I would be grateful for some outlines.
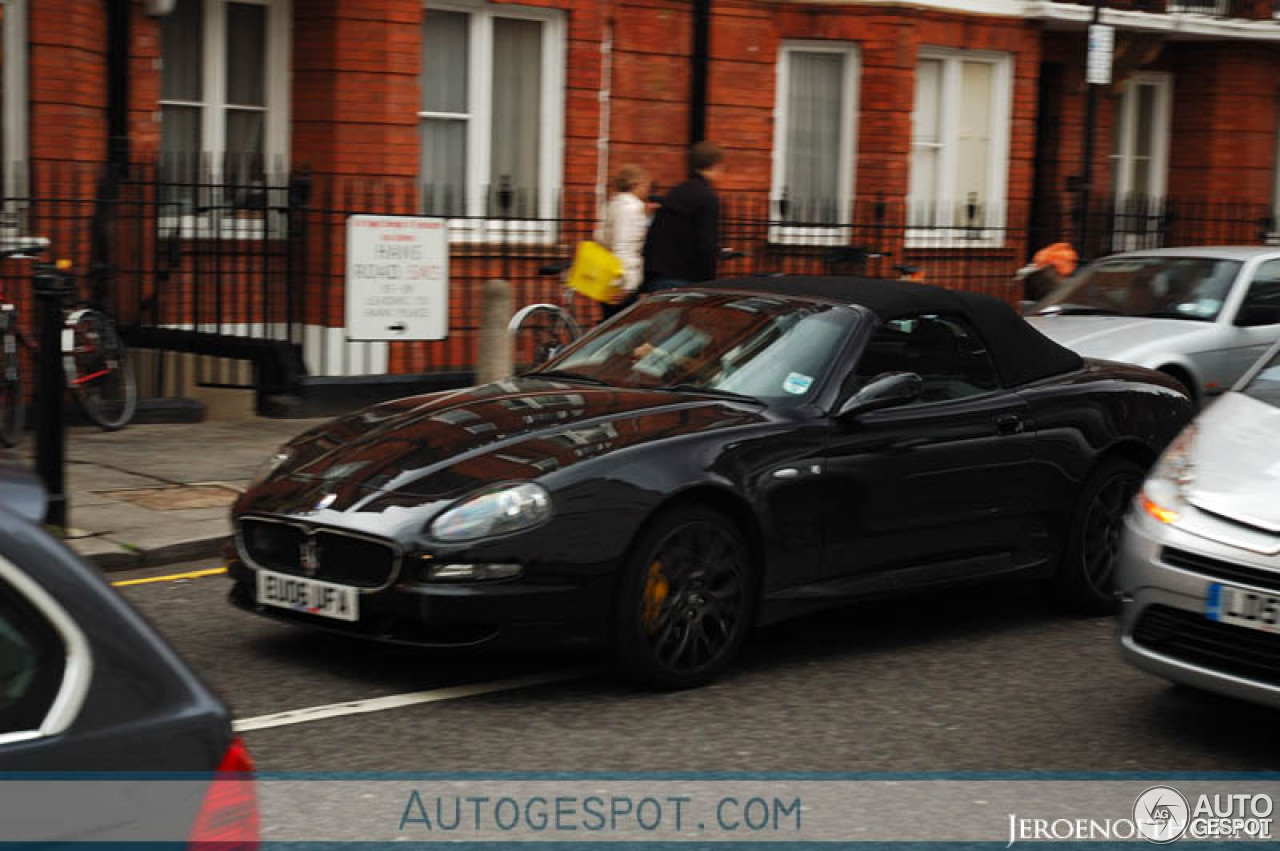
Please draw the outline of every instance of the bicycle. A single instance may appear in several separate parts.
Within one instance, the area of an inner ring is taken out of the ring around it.
[[[517,375],[526,372],[548,361],[567,345],[581,336],[582,332],[572,312],[576,294],[566,283],[562,291],[560,304],[537,303],[524,306],[514,314],[508,324],[508,334],[512,337],[513,351],[513,364]],[[538,267],[539,276],[559,275],[562,281],[573,263],[567,261]]]
[[[91,422],[108,431],[118,430],[129,423],[136,412],[137,400],[136,380],[113,319],[87,302],[76,298],[64,305],[61,356],[66,385],[78,407]],[[21,435],[25,421],[25,409],[22,384],[22,349],[33,357],[39,356],[38,345],[21,330],[17,306],[7,300],[0,280],[0,445],[14,446]],[[22,239],[20,244],[0,248],[0,259],[38,257],[48,249],[48,240],[43,238]],[[61,263],[38,265],[37,271],[66,276],[65,266]]]

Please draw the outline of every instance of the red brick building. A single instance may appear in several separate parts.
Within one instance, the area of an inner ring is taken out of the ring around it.
[[[603,192],[608,173],[628,162],[646,165],[662,187],[682,179],[701,60],[706,80],[704,127],[730,152],[724,192],[770,223],[751,232],[753,259],[796,241],[821,246],[852,239],[839,225],[867,218],[855,204],[876,202],[893,252],[929,268],[961,252],[986,273],[948,282],[965,286],[1006,277],[1036,243],[1071,235],[1072,178],[1081,173],[1085,118],[1084,56],[1089,6],[1040,0],[915,0],[898,3],[778,0],[168,0],[2,0],[4,178],[12,188],[53,162],[104,163],[126,91],[128,154],[133,162],[163,162],[177,184],[190,174],[245,183],[306,168],[311,176],[311,206],[330,212],[310,228],[302,306],[287,321],[308,327],[305,353],[312,373],[415,372],[469,365],[472,343],[464,332],[443,343],[342,346],[341,214],[352,211],[439,214],[454,219],[459,288],[468,289],[500,268],[482,246],[525,242],[561,252],[583,230],[492,227],[498,188],[510,187],[508,212],[524,218],[565,219],[565,199]],[[1100,20],[1117,28],[1113,83],[1100,91],[1094,131],[1093,198],[1233,202],[1257,231],[1274,230],[1280,190],[1280,8],[1273,0],[1107,0]],[[199,218],[198,192],[171,186],[155,198]],[[200,305],[186,262],[166,285],[186,288],[171,304]],[[475,301],[466,295],[452,302],[453,326],[463,331],[475,324]],[[551,287],[520,265],[505,272],[531,289]],[[706,57],[697,51],[698,8],[708,8]],[[154,255],[157,225],[135,236],[136,250]],[[219,304],[245,326],[256,324],[252,309]],[[122,21],[127,38],[111,38]]]

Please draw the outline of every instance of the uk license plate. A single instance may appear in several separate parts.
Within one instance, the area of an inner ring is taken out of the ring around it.
[[[1209,619],[1228,624],[1271,633],[1280,633],[1280,597],[1211,582],[1209,586],[1205,614]]]
[[[352,622],[358,620],[358,593],[355,588],[262,570],[257,571],[257,598],[259,603],[317,616]]]

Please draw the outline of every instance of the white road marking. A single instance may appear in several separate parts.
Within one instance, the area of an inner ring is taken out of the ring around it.
[[[237,720],[232,723],[235,732],[244,732],[298,724],[345,716],[385,711],[415,705],[446,701],[579,679],[590,673],[587,669],[550,672],[483,683],[470,684],[361,700],[302,708]]]

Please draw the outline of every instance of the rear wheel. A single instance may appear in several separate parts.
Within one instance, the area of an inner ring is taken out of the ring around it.
[[[754,609],[754,570],[743,536],[734,523],[721,513],[702,506],[691,506],[661,514],[638,539],[625,570],[618,599],[615,624],[616,650],[625,669],[637,682],[663,689],[679,689],[705,684],[720,674],[738,651],[749,630]]]
[[[90,420],[105,430],[116,430],[128,424],[136,411],[137,399],[136,381],[125,349],[113,320],[101,312],[93,309],[81,309],[69,315],[65,324],[63,356],[67,382],[78,405]]]
[[[1055,579],[1056,585],[1073,608],[1087,614],[1104,614],[1113,612],[1119,607],[1115,595],[1115,579],[1124,520],[1133,498],[1142,482],[1144,471],[1138,464],[1124,458],[1112,458],[1104,461],[1091,475],[1082,488],[1072,515],[1067,545]]]
[[[0,446],[14,446],[20,437],[23,429],[25,414],[22,392],[22,381],[19,342],[16,331],[12,326],[11,314],[0,316],[0,322],[6,323],[0,333]]]

